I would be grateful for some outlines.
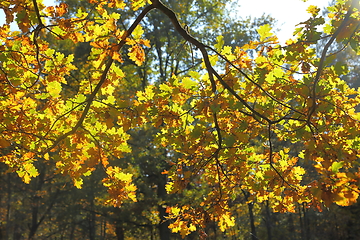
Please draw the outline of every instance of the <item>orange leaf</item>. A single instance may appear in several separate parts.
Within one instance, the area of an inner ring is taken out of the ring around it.
[[[138,45],[136,45],[132,47],[129,49],[128,57],[129,56],[131,60],[132,60],[139,66],[143,65],[142,64],[145,60],[145,53],[142,47]]]

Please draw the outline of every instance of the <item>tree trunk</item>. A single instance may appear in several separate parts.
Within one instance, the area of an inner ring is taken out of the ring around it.
[[[161,205],[159,205],[158,208],[160,220],[160,222],[158,226],[160,237],[161,240],[170,240],[170,237],[171,233],[169,227],[168,229],[169,223],[165,217],[167,215],[166,210],[166,208]],[[159,199],[165,199],[167,194],[166,191],[165,187],[166,181],[166,176],[164,175],[160,175],[159,177],[158,188],[157,192]]]
[[[115,230],[116,234],[117,240],[123,240],[125,239],[124,234],[124,230],[122,224],[122,222],[116,222]]]
[[[33,239],[39,226],[37,216],[38,218],[38,204],[37,197],[35,197],[35,199],[33,203],[34,206],[32,208],[32,219],[30,229],[29,235],[28,239],[30,240]]]
[[[258,240],[256,233],[255,220],[254,221],[253,207],[253,203],[251,202],[247,204],[248,206],[249,215],[250,223],[250,231],[251,239],[254,240]],[[247,202],[250,195],[249,193],[243,190],[242,191],[243,193],[245,198],[245,202],[246,200]]]
[[[161,240],[170,240],[170,235],[171,233],[169,227],[168,229],[169,223],[165,218],[166,214],[166,209],[164,207],[160,206],[158,206],[158,209],[160,217],[160,222],[158,226],[160,237]]]
[[[267,200],[265,205],[266,215],[266,223],[267,235],[267,239],[270,240],[272,239],[272,225],[271,214],[269,206],[269,201]]]
[[[93,210],[94,210],[94,199],[92,198],[88,200],[90,200],[90,208],[91,210],[89,214],[88,215],[88,226],[89,240],[95,240],[96,238],[96,218],[95,214]]]
[[[290,239],[296,239],[297,237],[296,238],[296,233],[294,224],[293,215],[291,212],[288,217],[288,225],[289,235]]]
[[[10,174],[7,174],[7,203],[6,220],[6,226],[5,235],[5,239],[10,239],[10,224],[11,206],[11,188],[10,184],[11,184]]]
[[[310,228],[309,219],[308,215],[306,211],[307,209],[306,210],[304,203],[303,205],[304,219],[305,235],[305,239],[309,240],[310,238]]]
[[[301,239],[305,240],[305,237],[304,224],[302,213],[302,209],[300,205],[298,205],[299,211],[299,219],[300,225]]]
[[[250,220],[251,234],[251,239],[254,240],[258,240],[257,235],[256,237],[256,232],[254,216],[253,211],[253,203],[248,203],[247,206],[248,204],[249,216]]]

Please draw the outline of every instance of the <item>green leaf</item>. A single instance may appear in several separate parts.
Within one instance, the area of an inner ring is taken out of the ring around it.
[[[89,13],[83,12],[81,8],[78,8],[76,15],[77,17],[81,19],[81,18],[85,18],[89,15],[87,14]]]
[[[195,71],[189,71],[189,75],[193,78],[196,79],[200,79],[201,76],[199,72]]]
[[[344,162],[342,161],[340,162],[334,162],[331,167],[331,169],[333,173],[337,173],[339,170],[344,164]]]
[[[52,57],[55,53],[55,50],[50,48],[48,48],[45,52],[46,56]]]
[[[294,36],[301,32],[303,29],[303,27],[302,27],[295,28],[295,31],[293,33]]]
[[[210,107],[213,112],[218,112],[220,110],[221,106],[221,105],[215,102],[216,103],[211,104]]]
[[[354,39],[351,39],[350,41],[350,45],[352,49],[356,52],[357,55],[360,55],[360,46],[359,42]]]
[[[115,13],[110,14],[110,17],[117,20],[120,19],[120,15],[121,14],[117,13],[113,12]]]
[[[63,36],[67,33],[58,26],[56,26],[52,28],[52,31],[56,34],[60,36]]]
[[[85,102],[87,97],[85,95],[81,94],[79,94],[76,98],[75,102],[80,103],[81,103]]]
[[[197,83],[196,82],[191,80],[189,77],[186,77],[182,79],[182,86],[187,89],[191,89],[196,86],[197,86]]]
[[[172,93],[172,88],[171,88],[166,84],[160,84],[160,86],[159,87],[161,91],[169,93]]]
[[[132,34],[132,35],[134,38],[135,39],[140,39],[144,32],[144,30],[143,30],[141,25],[137,25]]]
[[[204,132],[204,128],[202,126],[196,125],[193,130],[192,130],[190,134],[193,139],[198,139]]]
[[[227,136],[224,140],[224,141],[227,147],[229,147],[233,146],[233,145],[236,141],[235,137],[232,135]]]
[[[53,82],[48,83],[47,87],[46,88],[46,89],[51,96],[54,97],[59,97],[59,95],[62,89],[61,83],[55,81]]]
[[[122,78],[126,75],[124,73],[120,68],[113,64],[111,67],[111,69],[118,77]]]
[[[220,52],[224,44],[224,39],[222,38],[225,38],[221,35],[220,34],[217,38],[217,44],[214,45],[215,49]]]
[[[337,75],[341,75],[349,73],[348,72],[347,65],[346,65],[341,62],[336,62],[334,66],[334,70]]]

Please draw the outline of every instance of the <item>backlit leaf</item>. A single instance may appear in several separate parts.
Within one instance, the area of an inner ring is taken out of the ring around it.
[[[257,30],[257,31],[260,36],[260,41],[264,41],[267,37],[269,37],[273,35],[270,31],[272,30],[271,26],[268,24],[267,24],[260,26]]]

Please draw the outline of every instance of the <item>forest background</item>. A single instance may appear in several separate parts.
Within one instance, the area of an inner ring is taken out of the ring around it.
[[[0,236],[4,239],[274,239],[356,239],[360,238],[359,207],[359,89],[359,1],[335,1],[323,13],[314,5],[307,9],[310,18],[296,26],[293,38],[280,45],[273,31],[274,19],[268,16],[238,19],[232,12],[231,2],[203,0],[165,1],[117,0],[63,1],[52,7],[47,7],[37,0],[7,0],[0,3],[7,19],[0,30],[1,135],[0,139],[1,179]],[[11,23],[17,24],[18,30],[9,29]]]

